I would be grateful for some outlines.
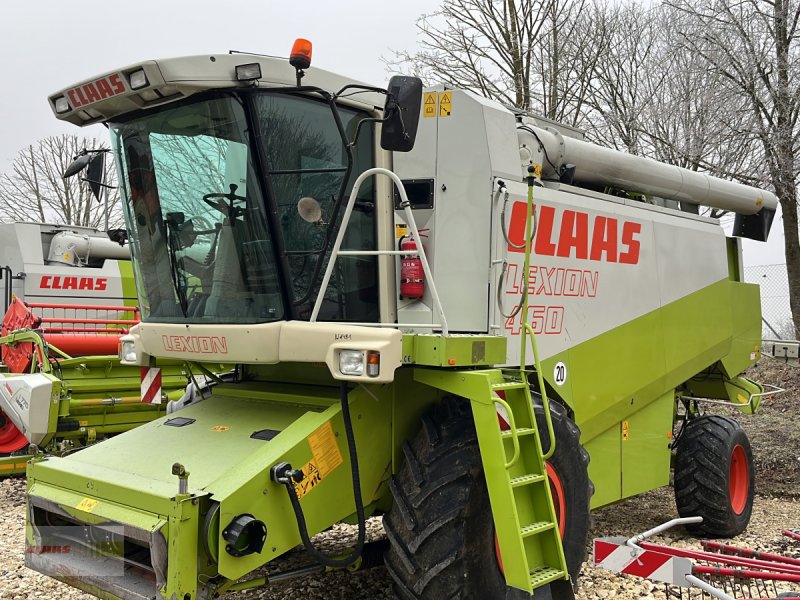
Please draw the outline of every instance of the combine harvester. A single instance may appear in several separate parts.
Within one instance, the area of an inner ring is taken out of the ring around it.
[[[389,543],[385,561],[401,598],[488,598],[569,597],[584,556],[590,510],[668,484],[674,457],[678,511],[704,517],[699,534],[730,536],[746,529],[755,491],[751,447],[736,420],[703,414],[705,398],[734,404],[749,414],[757,409],[765,389],[739,375],[760,358],[759,287],[742,283],[741,241],[725,235],[717,220],[698,215],[698,204],[736,212],[735,235],[766,239],[777,202],[769,192],[591,145],[573,129],[513,111],[466,91],[423,87],[417,78],[394,77],[385,91],[310,67],[310,44],[300,39],[289,61],[238,53],[143,62],[83,81],[49,97],[56,117],[78,125],[108,124],[118,166],[143,321],[120,340],[123,363],[148,366],[154,358],[236,363],[236,376],[180,411],[66,457],[32,460],[28,469],[27,566],[103,598],[200,600],[325,568],[356,567],[365,551],[365,517],[382,513]],[[358,541],[344,556],[327,556],[309,538],[340,520],[358,524]],[[280,572],[253,573],[300,544],[318,565]],[[68,545],[67,554],[36,551]]]
[[[167,400],[180,398],[188,381],[182,361],[161,361],[156,369],[120,365],[117,353],[119,338],[140,321],[127,246],[110,240],[105,233],[89,228],[31,223],[0,224],[0,255],[2,262],[4,316],[0,332],[2,367],[0,371],[0,477],[25,472],[27,460],[36,452],[61,455],[106,437],[127,430],[165,414]]]

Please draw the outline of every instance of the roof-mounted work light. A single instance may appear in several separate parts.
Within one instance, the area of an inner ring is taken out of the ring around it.
[[[249,63],[240,65],[235,66],[236,78],[239,81],[254,81],[259,79],[262,77],[261,68],[259,63]]]

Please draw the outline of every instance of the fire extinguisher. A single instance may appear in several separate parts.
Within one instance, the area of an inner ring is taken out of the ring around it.
[[[422,299],[424,295],[425,285],[425,276],[422,262],[419,255],[401,256],[400,285],[400,299]],[[417,242],[411,237],[403,237],[400,241],[400,251],[415,251],[418,249]]]

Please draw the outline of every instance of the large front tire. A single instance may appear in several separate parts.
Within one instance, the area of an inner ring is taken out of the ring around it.
[[[735,419],[712,415],[695,418],[688,422],[678,441],[674,484],[677,509],[680,517],[703,516],[703,523],[687,527],[692,533],[706,537],[733,537],[743,532],[749,523],[753,504],[755,485],[755,472],[751,447],[747,435]]]
[[[393,507],[383,521],[391,545],[386,557],[386,565],[395,582],[395,590],[399,597],[409,600],[477,600],[506,598],[507,590],[496,552],[493,520],[471,411],[468,401],[450,398],[423,418],[421,430],[413,441],[404,445],[405,462],[390,484],[394,499]],[[563,408],[553,403],[552,408],[554,431],[558,444],[551,464],[558,474],[565,504],[565,531],[570,537],[564,544],[569,571],[575,580],[584,558],[589,515],[588,457],[580,446],[578,429],[569,420]],[[539,406],[537,417],[544,414]]]

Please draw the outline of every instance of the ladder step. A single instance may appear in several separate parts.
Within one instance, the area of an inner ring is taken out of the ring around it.
[[[541,566],[530,571],[530,575],[532,586],[535,588],[561,579],[565,579],[565,574],[563,571],[549,567]]]
[[[525,526],[520,529],[520,533],[523,538],[538,534],[549,530],[554,528],[554,523],[552,522],[543,521],[530,524]]]
[[[523,382],[511,381],[499,383],[494,383],[491,387],[493,391],[501,391],[517,389],[524,389],[529,386]]]
[[[530,474],[525,475],[513,478],[510,481],[512,488],[514,488],[525,485],[539,482],[543,481],[547,478],[542,475]]]
[[[522,427],[516,428],[517,436],[536,435],[536,429],[532,428]],[[511,430],[504,430],[500,432],[502,438],[510,438],[514,435]]]

